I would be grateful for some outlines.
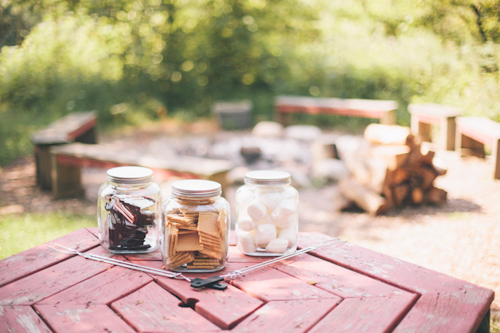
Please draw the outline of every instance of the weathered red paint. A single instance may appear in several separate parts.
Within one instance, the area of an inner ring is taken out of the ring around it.
[[[214,332],[225,330],[240,332],[356,332],[474,332],[487,314],[494,295],[492,291],[449,276],[347,243],[339,243],[320,248],[305,254],[235,277],[225,291],[192,288],[187,280],[167,278],[77,257],[63,255],[41,246],[0,261],[0,277],[3,285],[0,289],[0,332],[12,330],[19,332],[69,332],[76,331],[95,332],[110,331],[133,332]],[[85,251],[155,268],[162,268],[160,251],[145,255],[113,255],[97,245],[97,228],[77,231],[55,241]],[[185,274],[188,278],[203,278],[230,273],[269,259],[264,257],[248,257],[239,253],[235,246],[230,246],[227,268],[215,273]],[[332,238],[319,233],[299,234],[299,247],[305,247],[319,244]]]

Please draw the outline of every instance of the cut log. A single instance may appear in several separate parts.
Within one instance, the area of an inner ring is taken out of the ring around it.
[[[435,155],[435,151],[431,150],[430,148],[426,146],[422,146],[421,149],[421,153],[422,157],[421,158],[421,162],[427,165],[432,165],[433,163],[433,159]]]
[[[369,124],[364,132],[364,136],[367,141],[373,144],[394,145],[406,145],[412,147],[415,142],[415,137],[411,134],[410,129],[411,128],[393,125],[373,124]]]
[[[409,192],[409,185],[407,184],[401,184],[393,188],[393,194],[394,202],[396,206],[401,206],[406,198]]]
[[[351,200],[357,204],[361,208],[367,212],[371,214],[378,215],[386,211],[387,208],[386,201],[383,197],[372,190],[365,187],[361,185],[351,178],[344,178],[339,181],[339,188],[341,192],[347,199]]]
[[[394,146],[390,146],[379,145],[373,146],[370,152],[370,157],[376,157],[385,159],[387,163],[387,167],[391,170],[393,170],[404,165],[405,165],[411,150],[410,147],[404,145]]]
[[[386,161],[380,158],[369,158],[357,156],[352,156],[346,159],[346,165],[351,174],[352,178],[356,180],[358,183],[367,187],[378,193],[382,193],[383,187],[387,177],[388,177],[388,169]]]
[[[412,201],[414,204],[418,204],[422,203],[424,197],[423,190],[420,188],[414,188],[412,191],[411,195]]]
[[[425,194],[425,200],[429,202],[438,205],[444,204],[446,202],[447,198],[447,192],[444,190],[439,188],[433,187],[432,186]]]
[[[353,201],[348,199],[341,193],[339,188],[337,187],[336,187],[333,193],[332,208],[333,211],[337,211],[339,212],[343,210],[348,209],[356,205],[354,203]]]
[[[407,159],[406,161],[406,165],[414,166],[415,165],[420,165],[422,162],[423,155],[422,154],[420,144],[417,144],[411,149]]]
[[[390,186],[391,185],[396,185],[400,184],[408,179],[409,175],[408,171],[406,169],[400,168],[398,168],[391,172]]]
[[[428,167],[422,166],[410,166],[405,169],[415,178],[419,179],[416,184],[410,184],[413,188],[417,187],[421,187],[425,190],[430,188],[438,175],[434,170]]]

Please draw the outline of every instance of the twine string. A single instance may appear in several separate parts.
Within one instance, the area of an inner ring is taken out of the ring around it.
[[[318,245],[314,246],[307,247],[289,254],[283,255],[270,260],[240,269],[220,276],[222,277],[227,278],[233,280],[239,277],[245,273],[268,266],[283,260],[314,250],[326,245],[332,245],[346,242],[334,239],[329,239],[331,240],[324,241]]]
[[[115,259],[97,255],[88,253],[83,253],[78,251],[74,249],[68,248],[59,244],[54,243],[54,245],[66,250],[66,251],[59,249],[46,245],[48,247],[56,251],[67,254],[76,254],[88,259],[94,260],[111,264],[144,272],[177,279],[183,279],[189,282],[192,280],[185,276],[181,273],[177,273],[135,264]]]

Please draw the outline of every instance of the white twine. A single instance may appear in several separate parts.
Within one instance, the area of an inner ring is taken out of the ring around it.
[[[226,278],[233,280],[248,272],[253,270],[262,268],[266,266],[271,265],[277,262],[308,252],[319,248],[326,245],[332,245],[340,243],[345,243],[345,241],[336,240],[332,239],[330,240],[324,241],[318,245],[305,248],[286,255],[283,255],[267,261],[250,266],[246,267],[242,269],[231,272],[220,276]],[[329,244],[327,243],[333,242],[334,243]]]
[[[66,250],[67,251],[63,251],[47,245],[46,246],[54,250],[62,253],[71,254],[77,254],[85,258],[103,262],[140,271],[177,279],[183,279],[189,282],[192,280],[188,278],[181,273],[176,273],[160,269],[157,269],[145,266],[139,265],[110,258],[93,254],[80,252],[74,249],[68,248],[59,244],[55,243],[53,244],[57,246]]]

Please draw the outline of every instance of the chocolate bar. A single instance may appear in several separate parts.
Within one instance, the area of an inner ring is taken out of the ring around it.
[[[115,197],[111,197],[105,206],[105,209],[110,212],[108,216],[109,240],[109,248],[112,250],[146,250],[152,246],[144,242],[148,231],[147,226],[153,226],[155,222],[154,219],[155,214],[148,209],[154,205],[154,201],[146,198],[132,198],[122,199]]]

